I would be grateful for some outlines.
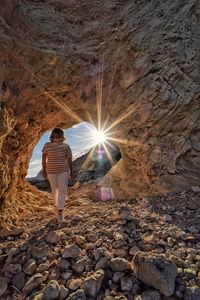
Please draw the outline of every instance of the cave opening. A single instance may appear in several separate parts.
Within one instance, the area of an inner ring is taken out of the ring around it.
[[[67,129],[64,129],[65,141],[71,147],[73,159],[74,180],[69,182],[69,186],[73,186],[77,182],[83,183],[101,178],[106,175],[121,158],[120,148],[115,144],[106,141],[106,135],[104,135],[103,131],[97,131],[95,127],[91,123],[85,122],[81,122]],[[49,142],[51,131],[46,131],[41,137],[35,146],[30,160],[26,179],[31,185],[35,186],[40,190],[50,192],[51,188],[48,180],[43,177],[42,166],[42,149],[45,143]]]

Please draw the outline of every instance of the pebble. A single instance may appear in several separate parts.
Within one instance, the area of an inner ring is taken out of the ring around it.
[[[40,247],[36,246],[32,246],[30,250],[31,255],[35,258],[37,259],[40,258],[45,258],[46,260],[46,257],[50,257],[51,255],[51,253],[48,245],[45,245]]]
[[[37,267],[37,264],[35,259],[32,258],[28,260],[24,266],[23,269],[24,272],[29,275],[33,275],[33,274],[35,271]]]
[[[60,242],[60,238],[58,234],[56,233],[58,232],[52,231],[48,233],[45,238],[47,243],[51,244],[55,244],[56,245]]]
[[[78,258],[81,252],[81,249],[75,244],[70,245],[66,246],[62,254],[62,258]]]
[[[51,280],[47,285],[44,290],[43,297],[42,299],[45,300],[51,300],[58,299],[60,292],[60,287],[58,282],[54,280]]]
[[[111,268],[113,272],[118,272],[116,271],[121,272],[127,270],[131,270],[131,266],[130,261],[129,263],[126,259],[122,258],[114,258],[110,260],[109,263],[108,263]]]
[[[164,217],[164,219],[168,222],[172,222],[172,220],[173,220],[171,215],[166,214]]]
[[[101,285],[102,285],[105,274],[103,270],[98,270],[92,275],[85,279],[82,284],[81,287],[84,291],[86,296],[87,296],[91,297],[96,298],[98,294],[101,289]]]
[[[74,279],[70,280],[70,281],[68,285],[69,289],[73,291],[77,290],[81,285],[82,283],[82,279]]]
[[[22,291],[24,295],[29,295],[33,290],[37,288],[42,284],[44,279],[43,275],[38,273],[38,274],[33,275],[27,282]]]

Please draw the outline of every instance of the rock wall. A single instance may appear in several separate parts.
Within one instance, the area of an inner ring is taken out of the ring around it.
[[[114,136],[121,140],[119,144],[123,159],[110,171],[109,178],[122,189],[131,192],[158,192],[184,189],[189,186],[198,184],[200,179],[199,165],[200,161],[200,126],[199,49],[200,17],[199,2],[194,0],[156,1],[73,1],[1,0],[0,5],[0,65],[0,147],[1,151],[0,166],[0,193],[2,206],[8,206],[14,203],[20,189],[29,189],[23,183],[34,146],[45,131],[56,126],[67,128],[83,120],[96,119],[96,98],[102,98],[102,120],[108,119],[108,124],[116,124],[112,129]],[[122,121],[117,124],[118,119]]]

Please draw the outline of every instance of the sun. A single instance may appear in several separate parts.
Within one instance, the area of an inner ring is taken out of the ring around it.
[[[102,143],[106,142],[107,138],[105,133],[101,130],[99,130],[95,129],[92,134],[95,142],[95,144],[104,144]]]

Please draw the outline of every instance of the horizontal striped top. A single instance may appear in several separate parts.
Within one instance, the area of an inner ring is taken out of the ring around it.
[[[68,171],[69,173],[69,168],[68,159],[73,157],[72,156],[72,152],[70,147],[68,144],[61,142],[46,142],[42,150],[43,153],[47,155],[46,160],[46,172],[49,173],[60,173]]]

